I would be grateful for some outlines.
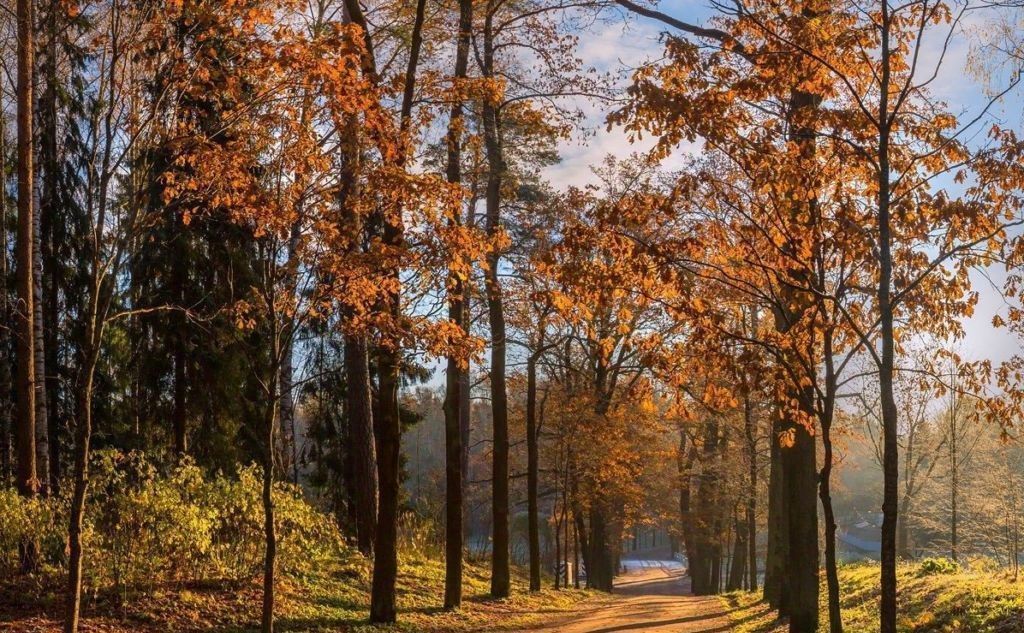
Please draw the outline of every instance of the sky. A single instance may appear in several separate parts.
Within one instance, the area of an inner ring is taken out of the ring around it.
[[[594,23],[587,32],[581,34],[579,55],[584,62],[600,71],[622,73],[621,86],[628,84],[628,70],[661,55],[660,34],[669,28],[655,21],[622,13],[617,18]],[[561,162],[546,169],[545,175],[558,190],[595,182],[591,167],[600,164],[606,156],[626,157],[635,152],[643,152],[651,147],[650,138],[634,144],[621,129],[607,130],[605,118],[615,104],[581,101],[577,103],[586,115],[585,132],[560,146]],[[975,289],[980,293],[975,315],[964,323],[966,337],[956,345],[959,351],[966,359],[1001,361],[1021,352],[1021,342],[1005,329],[994,328],[991,321],[995,315],[1006,312],[1008,307],[998,291],[1004,276],[997,268],[973,274]],[[986,100],[987,85],[972,72],[972,42],[992,28],[978,12],[964,19],[964,37],[958,37],[946,54],[946,60],[932,85],[933,93],[960,114],[976,112]],[[657,9],[685,21],[704,24],[713,12],[707,3],[699,0],[662,0]],[[991,113],[994,120],[1017,129],[1024,127],[1021,94],[1017,93],[998,104]],[[930,69],[938,57],[942,41],[926,41],[923,63]],[[667,166],[681,163],[687,154],[700,150],[697,146],[684,146],[676,149]]]

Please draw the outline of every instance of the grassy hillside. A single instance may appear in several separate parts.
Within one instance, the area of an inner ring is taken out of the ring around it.
[[[566,616],[586,600],[599,600],[589,592],[545,590],[538,594],[527,594],[525,578],[518,574],[514,581],[515,595],[507,600],[488,600],[489,578],[486,566],[468,564],[464,578],[466,599],[463,610],[455,613],[442,612],[444,562],[414,555],[403,557],[399,592],[400,624],[388,630],[430,633],[514,629]],[[124,601],[105,593],[86,599],[86,630],[110,633],[181,631],[232,633],[255,630],[259,618],[260,582],[256,577],[250,582],[211,582],[165,586]],[[277,631],[356,632],[383,630],[364,625],[368,609],[369,563],[359,557],[335,561],[331,568],[301,577],[287,577],[280,580]],[[0,580],[0,631],[24,633],[58,632],[61,607],[57,578],[43,579]]]
[[[898,570],[899,592],[899,631],[918,633],[1009,633],[1024,631],[1024,578],[1017,583],[1003,573],[981,570],[963,570],[944,561],[924,561],[923,563],[901,564]],[[879,569],[877,565],[858,564],[840,567],[843,618],[846,633],[873,633],[878,630]],[[776,622],[767,607],[759,602],[759,594],[734,593],[721,597],[729,609],[738,633],[777,633],[787,629]],[[826,593],[822,585],[822,622],[827,629]]]

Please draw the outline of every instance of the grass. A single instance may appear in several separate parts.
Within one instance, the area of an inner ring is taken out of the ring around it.
[[[910,633],[1010,633],[1024,630],[1024,582],[1018,582],[1000,572],[987,570],[982,564],[971,570],[943,569],[917,563],[906,563],[898,566],[898,631]],[[840,566],[841,604],[845,633],[875,633],[878,628],[879,568],[873,563]],[[778,633],[786,630],[760,600],[758,594],[732,593],[721,597],[730,610],[736,633]],[[827,596],[823,585],[821,591],[821,620],[823,629],[827,629]]]
[[[585,602],[592,603],[601,599],[587,591],[545,589],[538,593],[528,594],[526,579],[519,569],[514,573],[512,597],[500,600],[489,599],[489,569],[478,563],[467,563],[464,574],[464,600],[462,609],[452,613],[442,610],[444,562],[417,554],[402,555],[398,592],[399,624],[391,627],[372,627],[366,624],[369,600],[370,565],[360,557],[337,561],[330,568],[304,577],[279,579],[275,630],[297,632],[368,633],[374,631],[404,631],[422,633],[519,630],[568,616]],[[209,582],[198,585],[162,587],[123,601],[109,595],[84,597],[84,632],[118,633],[168,631],[215,633],[241,633],[257,629],[261,596],[261,579],[255,578],[247,584]],[[0,632],[47,633],[60,630],[59,617],[62,611],[59,578],[0,579]]]

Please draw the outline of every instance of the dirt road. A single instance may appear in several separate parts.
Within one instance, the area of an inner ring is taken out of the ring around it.
[[[716,597],[697,597],[689,595],[689,583],[681,566],[673,560],[633,560],[624,562],[628,571],[616,580],[614,598],[599,608],[584,612],[572,619],[538,629],[534,629],[533,633],[608,633],[631,632],[677,633],[724,633],[732,630],[727,613]]]

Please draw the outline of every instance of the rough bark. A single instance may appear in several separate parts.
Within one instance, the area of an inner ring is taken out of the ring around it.
[[[397,349],[384,349],[378,359],[378,383],[379,405],[374,419],[378,450],[377,459],[380,497],[374,545],[374,558],[370,613],[370,623],[393,623],[396,617],[395,596],[395,585],[397,578],[397,536],[400,489],[399,464],[401,433],[398,402],[400,357]],[[396,309],[398,298],[394,297],[392,301]]]
[[[348,458],[351,475],[350,498],[351,509],[358,550],[367,556],[372,555],[377,519],[378,477],[368,353],[366,338],[358,335],[345,336],[344,360],[346,375],[346,409],[349,435]]]
[[[890,221],[890,171],[889,156],[890,122],[888,97],[890,88],[890,52],[889,32],[891,28],[888,0],[881,2],[880,50],[881,60],[879,100],[878,177],[878,198],[877,211],[879,272],[877,297],[878,301],[881,354],[879,369],[880,396],[883,433],[883,521],[881,533],[881,578],[880,633],[896,633],[896,526],[898,514],[898,413],[894,392],[894,317],[891,294],[893,273],[892,240]]]
[[[468,414],[468,359],[460,359],[453,354],[447,358],[444,408],[445,424],[446,484],[446,510],[445,553],[446,565],[444,606],[448,609],[459,608],[462,597],[462,573],[464,534],[463,500],[465,480],[465,469],[462,422],[464,414]],[[446,179],[451,184],[462,184],[461,168],[462,154],[461,143],[464,105],[458,96],[452,106],[447,137]],[[457,36],[454,80],[458,82],[466,78],[468,71],[469,49],[472,28],[473,10],[472,0],[459,0],[459,30]],[[465,333],[469,330],[465,300],[465,283],[460,274],[450,274],[449,319]],[[457,225],[459,220],[457,215],[452,224]]]
[[[538,507],[539,453],[538,431],[536,407],[537,403],[537,354],[531,354],[528,360],[527,369],[526,418],[527,451],[528,532],[530,591],[539,591],[541,587],[540,543]]]
[[[86,497],[88,485],[88,467],[92,429],[92,397],[95,368],[98,354],[91,342],[87,348],[82,372],[76,391],[76,431],[75,435],[73,485],[69,525],[69,568],[64,629],[65,633],[77,633],[80,619],[83,552],[82,531]],[[95,315],[88,332],[95,331]]]
[[[49,485],[51,494],[58,495],[62,473],[60,457],[60,415],[58,399],[60,380],[58,367],[59,293],[60,265],[56,252],[57,246],[56,229],[58,221],[59,166],[58,147],[58,94],[57,59],[59,28],[59,13],[57,3],[51,3],[47,15],[47,51],[44,71],[47,89],[43,106],[45,108],[42,155],[44,178],[42,193],[45,203],[41,205],[40,235],[42,242],[42,260],[40,270],[43,287],[43,310],[45,325],[43,333],[44,371],[36,373],[40,380],[44,380],[49,448]]]
[[[767,538],[767,547],[763,593],[765,601],[784,616],[788,609],[786,603],[787,592],[783,589],[788,573],[789,560],[788,509],[784,495],[787,485],[781,462],[781,448],[779,440],[782,429],[782,421],[775,419],[772,425],[770,456]]]
[[[493,435],[492,450],[492,536],[491,595],[498,598],[506,597],[510,594],[509,527],[509,463],[508,414],[506,379],[506,341],[504,308],[499,270],[500,254],[496,252],[488,255],[486,281],[488,312],[491,335],[490,376]],[[485,151],[488,163],[486,191],[486,231],[489,236],[495,236],[501,229],[501,189],[505,166],[500,134],[500,114],[492,99],[484,99],[483,111]],[[483,75],[492,78],[494,71],[494,52],[493,29],[494,0],[489,0],[484,24],[483,41]]]
[[[267,389],[264,417],[264,442],[262,492],[262,502],[264,514],[264,529],[265,545],[262,606],[261,629],[262,633],[274,633],[275,569],[277,549],[277,538],[274,521],[273,487],[274,475],[275,437],[279,399],[278,380],[280,369],[278,332],[276,326],[271,328],[271,357],[273,361],[265,381]],[[276,323],[276,315],[272,315],[271,320]]]
[[[747,589],[751,591],[756,591],[758,587],[757,544],[757,530],[756,511],[758,479],[757,446],[756,422],[750,397],[746,396],[744,400],[744,425],[748,454],[748,483],[745,516],[747,534],[746,539],[748,550],[747,554],[749,574]]]
[[[735,591],[742,590],[747,569],[747,533],[737,515],[734,521],[734,544],[729,573],[726,588],[727,591]]]
[[[16,287],[18,304],[15,309],[16,339],[16,408],[17,430],[15,437],[17,444],[17,460],[16,485],[21,495],[31,497],[38,493],[39,485],[37,474],[36,451],[35,386],[33,280],[34,207],[33,104],[33,89],[32,80],[34,60],[33,31],[33,9],[31,0],[18,0],[16,10],[18,42],[17,53],[17,155],[18,207],[16,253]],[[21,568],[25,571],[32,571],[37,564],[35,543],[27,542],[20,547]]]
[[[33,383],[35,407],[36,459],[36,467],[40,494],[49,495],[50,487],[50,475],[49,417],[47,403],[45,352],[45,334],[43,318],[43,302],[42,233],[42,205],[33,205],[32,268],[32,307]]]
[[[819,492],[825,524],[825,557],[826,583],[828,591],[828,606],[830,633],[842,633],[843,628],[841,610],[836,548],[836,534],[837,528],[831,493],[831,476],[833,465],[833,446],[831,433],[834,413],[836,390],[836,372],[833,359],[832,332],[827,330],[824,334],[825,397],[821,406],[822,411],[819,417],[823,449],[823,463],[819,478]]]

